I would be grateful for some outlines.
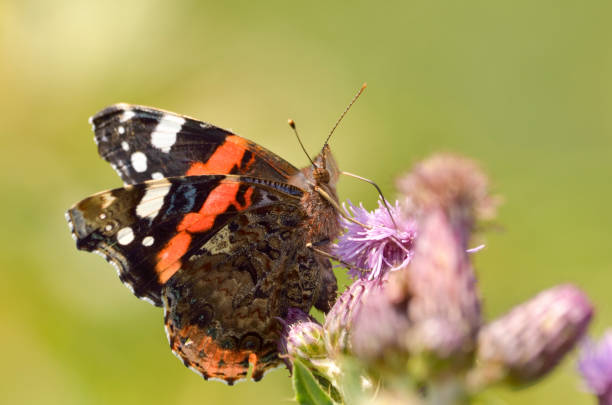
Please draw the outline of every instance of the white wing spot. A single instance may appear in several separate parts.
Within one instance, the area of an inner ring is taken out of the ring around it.
[[[131,155],[131,162],[134,169],[138,172],[145,172],[147,169],[147,159],[145,154],[141,152],[136,152]]]
[[[109,224],[107,225],[106,225],[104,229],[108,232],[112,230],[112,226],[113,225]]]
[[[164,114],[160,120],[151,136],[151,141],[152,145],[166,153],[168,153],[176,141],[177,134],[181,129],[185,122],[184,118],[172,115]]]
[[[106,217],[107,217],[105,213],[101,213],[100,215],[99,213],[99,219],[102,220],[106,219]]]
[[[142,241],[142,245],[147,247],[152,246],[154,242],[154,238],[150,236],[146,236]]]
[[[148,188],[136,208],[136,214],[142,218],[155,218],[164,204],[164,198],[171,188],[171,184],[166,181]]]
[[[157,180],[164,178],[164,175],[160,172],[153,172],[151,176],[152,179]]]
[[[134,111],[130,110],[127,110],[123,112],[120,118],[120,122],[125,122],[131,119],[136,115]]]
[[[124,227],[117,232],[117,240],[119,244],[123,245],[127,245],[133,241],[134,239],[134,235],[133,231],[131,227]]]
[[[126,141],[122,141],[121,146],[124,151],[128,151],[129,149],[129,145]]]
[[[118,133],[122,135],[125,133],[125,129],[124,126],[119,126],[118,129]]]

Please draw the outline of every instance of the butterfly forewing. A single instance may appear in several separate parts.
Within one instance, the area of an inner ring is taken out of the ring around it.
[[[125,184],[137,184],[148,180],[187,175],[220,174],[236,174],[251,175],[269,180],[286,181],[291,176],[298,172],[296,168],[278,156],[253,142],[210,124],[184,116],[148,107],[125,104],[116,104],[101,111],[91,118],[99,153],[118,173]]]
[[[79,249],[98,252],[117,267],[121,280],[131,288],[136,296],[149,299],[156,305],[161,305],[161,287],[180,267],[183,259],[192,250],[201,246],[231,218],[241,211],[278,204],[286,206],[286,210],[299,210],[299,199],[302,193],[299,188],[242,176],[206,175],[162,179],[99,193],[80,202],[67,212]]]

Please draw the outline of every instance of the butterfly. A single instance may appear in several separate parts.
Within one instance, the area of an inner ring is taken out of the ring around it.
[[[116,104],[101,111],[91,118],[99,154],[116,170],[124,183],[124,187],[97,193],[75,204],[66,214],[77,248],[100,254],[117,269],[120,280],[138,297],[164,309],[165,327],[171,349],[186,365],[207,379],[218,379],[230,384],[246,378],[250,369],[252,380],[259,381],[266,371],[281,364],[277,344],[283,325],[280,321],[292,307],[308,313],[312,306],[327,313],[336,299],[337,284],[329,259],[324,254],[341,231],[336,187],[339,171],[327,142],[309,166],[300,170],[267,149],[231,132],[186,116],[143,106]]]

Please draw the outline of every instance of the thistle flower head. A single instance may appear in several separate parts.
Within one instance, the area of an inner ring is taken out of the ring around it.
[[[434,209],[423,218],[420,226],[421,234],[417,243],[413,260],[405,274],[407,280],[403,282],[409,289],[412,296],[409,309],[410,319],[414,324],[410,337],[412,350],[416,352],[423,351],[433,353],[439,358],[443,359],[461,352],[469,352],[473,348],[477,331],[481,324],[481,308],[475,275],[467,253],[444,212]]]
[[[522,384],[532,382],[541,377],[554,368],[583,335],[593,314],[593,307],[584,294],[577,288],[571,285],[561,285],[542,292],[530,300],[516,307],[504,316],[485,326],[479,334],[477,348],[477,367],[472,372],[470,378],[472,385],[480,387],[504,380],[512,384]]]
[[[412,216],[420,212],[435,209],[441,209],[446,212],[454,227],[462,231],[464,245],[468,243],[469,234],[472,230],[477,219],[490,219],[494,217],[498,203],[498,200],[489,194],[489,188],[488,179],[476,163],[468,159],[448,154],[439,154],[425,160],[416,165],[411,172],[399,178],[398,183],[399,190],[405,197],[404,205],[406,214]]]
[[[407,360],[414,357],[416,365],[421,359],[427,363],[413,377],[421,378],[447,369],[446,365],[463,365],[473,350],[476,332],[481,324],[480,303],[476,289],[475,277],[466,253],[463,249],[445,215],[440,209],[427,214],[419,224],[420,230],[413,257],[410,263],[392,274],[372,292],[362,304],[359,312],[354,315],[351,333],[352,352],[361,359],[373,365],[383,362],[389,367],[403,369]]]
[[[347,211],[359,222],[370,227],[365,228],[355,223],[343,219],[343,223],[347,230],[339,239],[335,252],[343,261],[356,267],[349,270],[351,276],[370,280],[383,279],[387,272],[400,268],[408,263],[412,256],[412,249],[416,234],[416,222],[409,218],[401,219],[399,201],[387,210],[382,201],[379,201],[379,207],[372,212],[367,211],[362,205],[356,206],[349,202]],[[369,270],[364,271],[356,268]]]
[[[609,405],[612,404],[612,330],[608,330],[599,342],[589,341],[585,342],[580,351],[578,362],[578,369],[584,380],[589,390],[594,394],[598,396],[601,404]]]
[[[412,377],[422,380],[442,374],[452,369],[464,368],[474,350],[476,333],[481,324],[481,311],[475,276],[467,254],[444,212],[438,209],[426,213],[419,223],[419,235],[410,264],[398,271],[391,274],[383,287],[384,295],[388,301],[386,317],[379,316],[380,319],[388,318],[392,315],[401,314],[401,320],[395,318],[390,328],[398,343],[390,341],[397,346],[396,354],[405,353],[410,359]],[[354,334],[355,349],[361,346],[356,342],[361,322],[358,322]],[[366,315],[371,301],[367,301],[357,321]]]

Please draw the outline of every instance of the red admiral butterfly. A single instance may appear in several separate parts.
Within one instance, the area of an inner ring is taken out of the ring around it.
[[[276,343],[283,328],[279,321],[292,306],[307,313],[313,306],[327,313],[336,298],[337,284],[328,258],[322,255],[341,231],[337,212],[338,202],[335,186],[339,173],[327,142],[311,165],[300,170],[268,150],[228,131],[188,117],[147,107],[117,104],[101,111],[91,119],[100,155],[111,164],[125,183],[125,187],[98,193],[79,202],[66,213],[79,249],[99,253],[117,268],[120,279],[136,296],[164,309],[164,321],[171,349],[184,363],[206,379],[215,378],[231,384],[246,377],[250,366],[253,380],[261,379],[265,371],[280,364]]]

